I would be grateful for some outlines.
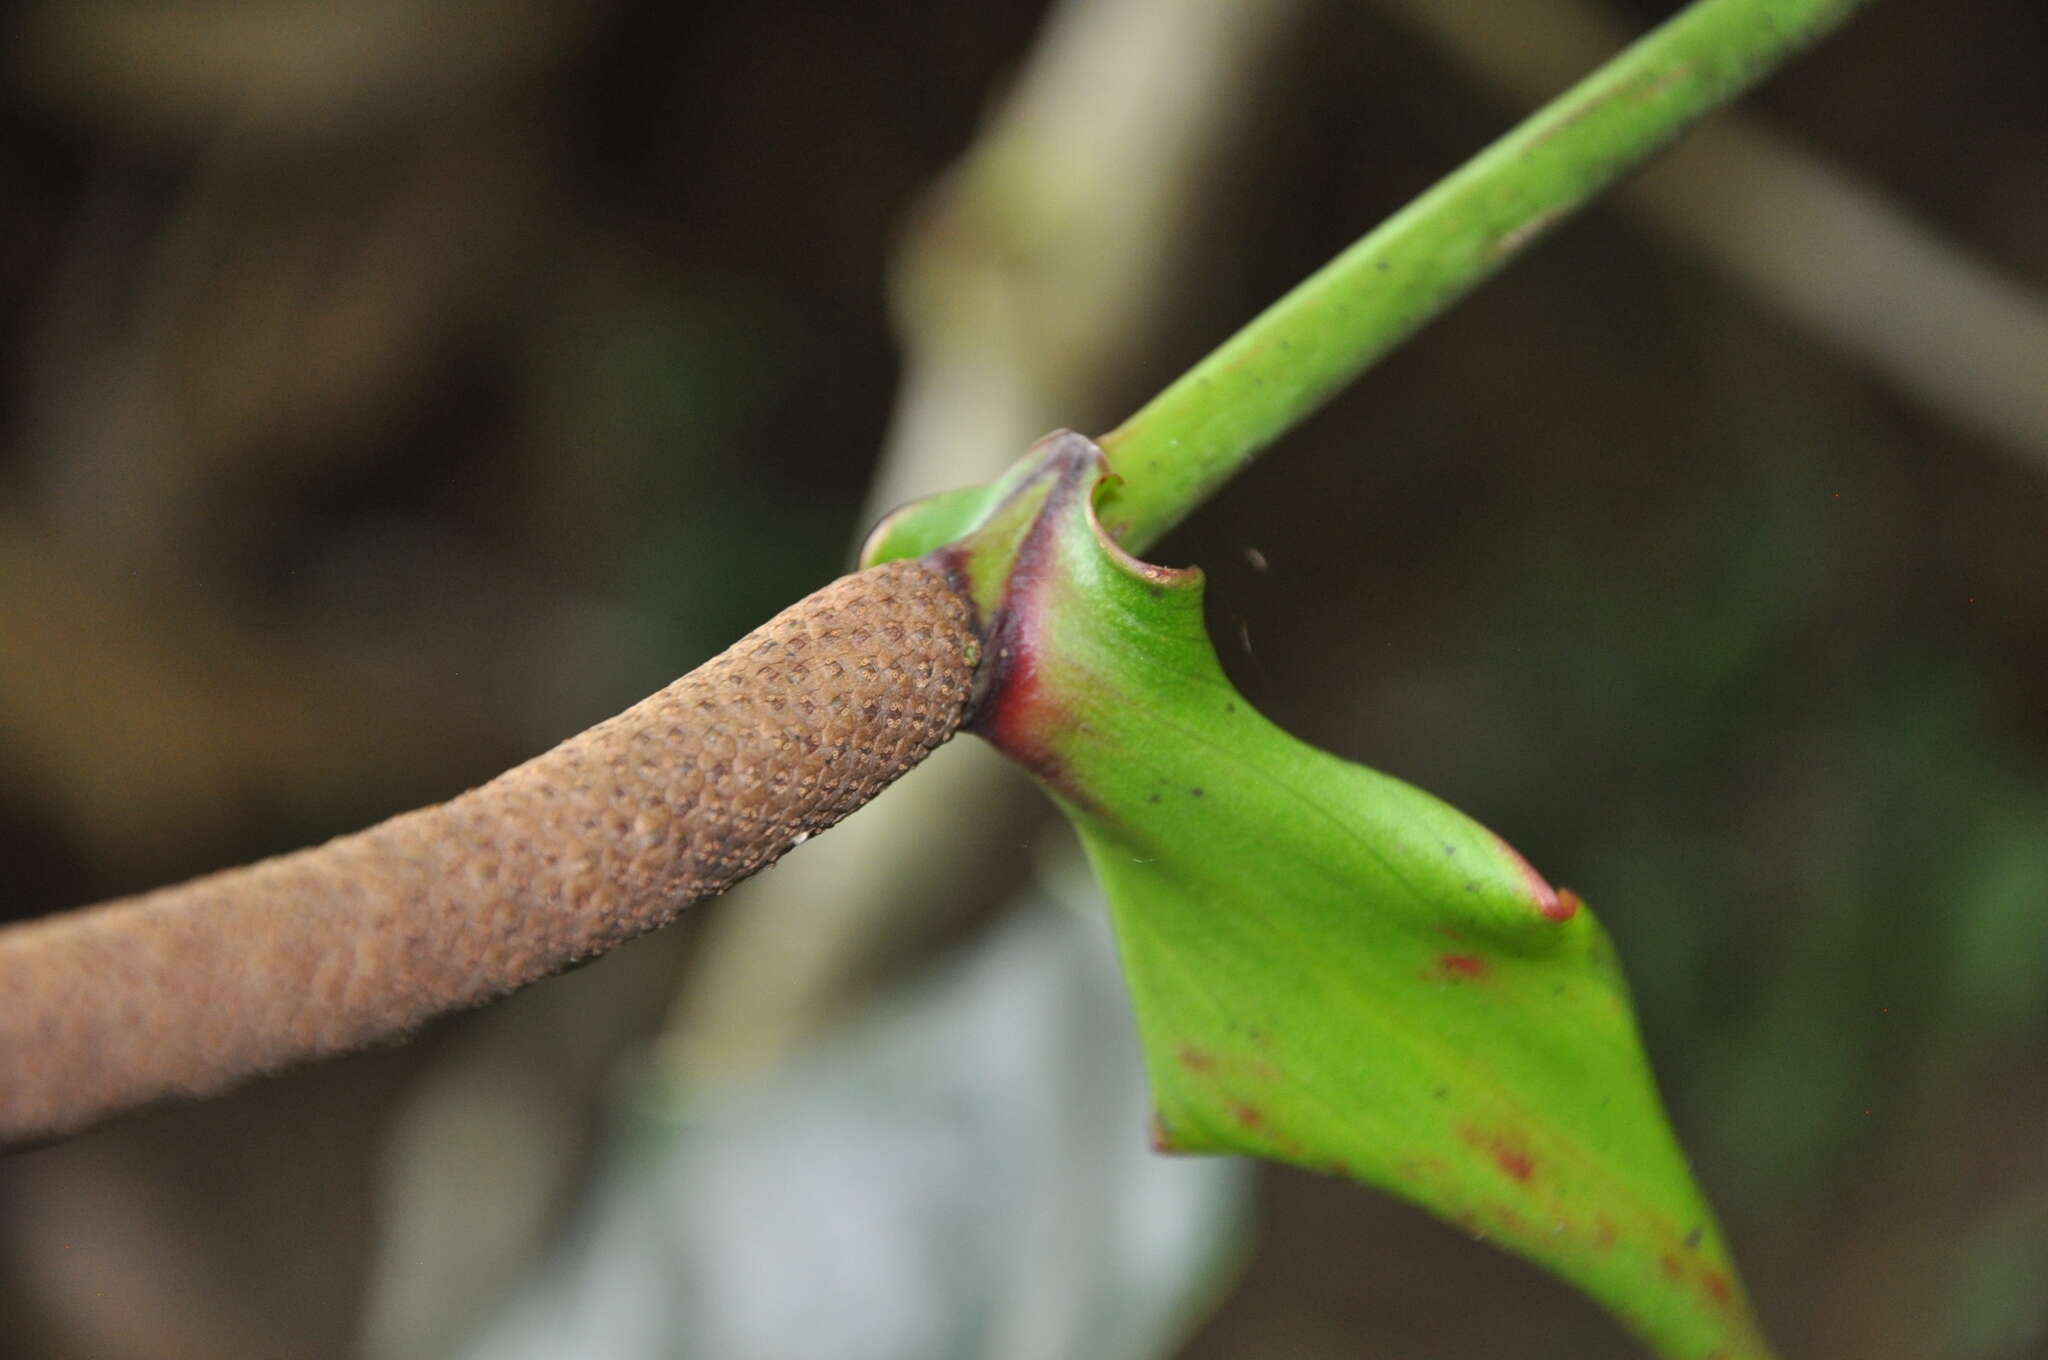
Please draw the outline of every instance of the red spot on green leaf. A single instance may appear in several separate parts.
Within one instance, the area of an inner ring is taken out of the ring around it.
[[[1191,1045],[1182,1044],[1175,1053],[1180,1063],[1192,1072],[1208,1072],[1214,1068],[1216,1060],[1212,1054]]]
[[[1667,1252],[1660,1257],[1659,1265],[1664,1275],[1672,1279],[1681,1278],[1683,1273],[1683,1265],[1681,1261],[1675,1254]]]
[[[1498,1134],[1492,1134],[1467,1126],[1460,1130],[1461,1137],[1470,1145],[1486,1153],[1502,1172],[1517,1183],[1528,1184],[1535,1178],[1536,1161],[1519,1138]]]
[[[1717,1305],[1726,1305],[1732,1302],[1734,1297],[1733,1287],[1728,1277],[1717,1271],[1709,1270],[1703,1274],[1702,1285],[1707,1296]]]
[[[1471,954],[1445,953],[1438,958],[1439,972],[1446,978],[1480,979],[1490,974],[1490,965],[1484,960]]]

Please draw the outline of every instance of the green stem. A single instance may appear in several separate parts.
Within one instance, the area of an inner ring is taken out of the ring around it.
[[[1456,302],[1622,175],[1646,161],[1701,117],[1736,97],[1843,22],[1864,0],[1698,0],[1540,110],[1307,279],[1100,441],[1121,479],[1101,499],[1102,521],[1131,552],[1143,551],[1262,451],[1420,327]]]

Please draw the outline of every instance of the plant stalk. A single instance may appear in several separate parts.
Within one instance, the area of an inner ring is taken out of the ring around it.
[[[1128,550],[1141,553],[1270,445],[1417,330],[1500,270],[1623,175],[1644,163],[1699,119],[1748,90],[1846,20],[1866,0],[1696,0],[1505,135],[1305,280],[1099,441],[1120,478],[1101,497],[1102,522]]]

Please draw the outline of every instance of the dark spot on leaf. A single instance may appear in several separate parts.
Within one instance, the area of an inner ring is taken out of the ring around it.
[[[1248,1130],[1262,1129],[1266,1121],[1263,1112],[1256,1107],[1244,1102],[1235,1102],[1232,1107],[1232,1115],[1238,1124]]]
[[[1700,1247],[1703,1236],[1704,1224],[1694,1226],[1683,1239],[1684,1246],[1690,1250],[1696,1250]]]
[[[1660,1257],[1659,1265],[1664,1275],[1672,1279],[1681,1278],[1683,1273],[1683,1264],[1675,1254],[1667,1252]]]
[[[1152,804],[1158,804],[1162,801],[1161,794],[1155,791],[1149,797],[1148,802]]]
[[[1469,1126],[1460,1128],[1461,1137],[1471,1146],[1485,1152],[1502,1172],[1517,1183],[1528,1184],[1535,1178],[1536,1161],[1519,1137],[1496,1133],[1490,1134]]]
[[[1204,1072],[1212,1070],[1215,1065],[1215,1059],[1213,1055],[1185,1043],[1178,1048],[1176,1056],[1181,1063],[1191,1071]]]
[[[1732,1302],[1734,1297],[1733,1287],[1728,1277],[1717,1271],[1708,1270],[1702,1275],[1702,1284],[1704,1291],[1711,1301],[1718,1305],[1726,1305]]]
[[[1194,787],[1189,790],[1191,797],[1199,798],[1204,796],[1204,789],[1200,787]]]

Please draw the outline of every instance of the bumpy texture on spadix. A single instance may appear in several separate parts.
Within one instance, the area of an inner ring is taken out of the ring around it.
[[[799,602],[719,656],[638,705],[462,796],[312,849],[0,932],[0,1143],[59,1134],[162,1097],[209,1095],[257,1072],[358,1048],[405,1031],[440,1013],[482,1003],[666,922],[691,901],[720,892],[859,807],[954,733],[968,699],[976,645],[966,603],[932,567],[904,561],[846,577]]]

